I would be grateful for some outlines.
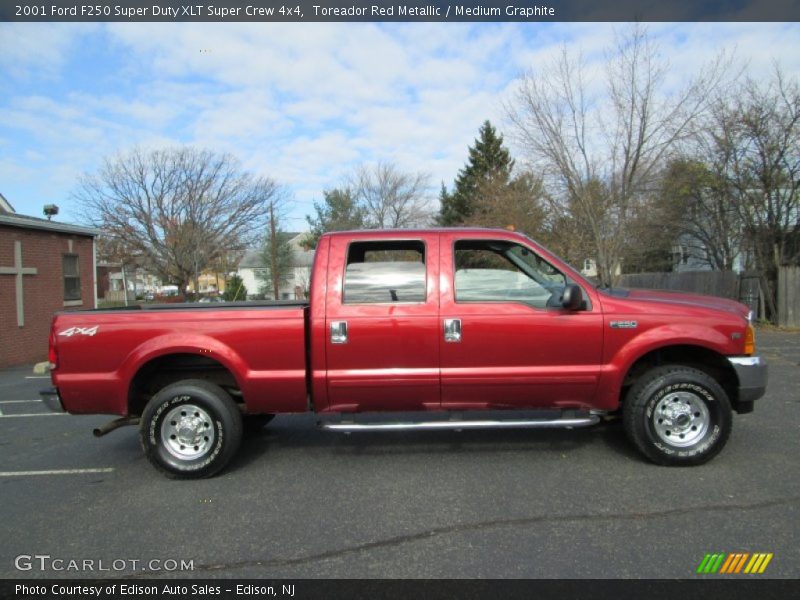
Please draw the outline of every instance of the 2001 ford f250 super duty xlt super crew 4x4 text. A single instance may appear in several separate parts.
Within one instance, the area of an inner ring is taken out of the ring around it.
[[[149,460],[167,475],[187,478],[214,475],[238,449],[244,426],[262,424],[277,413],[317,412],[324,428],[347,430],[412,428],[541,427],[594,425],[603,415],[621,415],[629,439],[652,462],[667,465],[695,465],[709,460],[723,448],[732,430],[732,412],[747,413],[766,390],[767,367],[755,353],[754,331],[745,305],[719,298],[663,292],[598,289],[556,256],[523,235],[503,230],[439,229],[328,233],[320,239],[315,255],[308,302],[169,305],[59,313],[54,317],[50,338],[51,388],[41,394],[51,408],[77,414],[114,414],[122,417],[95,431],[99,436],[122,424],[139,424],[142,445]],[[403,422],[391,418],[403,411]]]

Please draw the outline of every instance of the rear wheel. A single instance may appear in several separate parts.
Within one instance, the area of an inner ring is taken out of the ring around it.
[[[626,433],[639,450],[653,462],[663,465],[697,465],[707,462],[722,450],[732,430],[732,413],[728,397],[719,383],[707,374],[694,368],[679,366],[664,366],[652,370],[642,376],[630,389],[623,405],[623,417]]]
[[[211,476],[223,468],[235,454],[241,442],[242,434],[242,420],[240,410],[227,393],[221,387],[203,380],[185,380],[168,385],[153,396],[143,412],[140,428],[140,440],[146,456],[154,466],[170,477],[179,478],[199,478]]]

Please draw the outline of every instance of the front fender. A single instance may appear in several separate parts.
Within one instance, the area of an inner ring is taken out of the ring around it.
[[[700,324],[668,324],[653,327],[628,340],[604,361],[605,365],[601,374],[597,402],[598,407],[607,410],[618,409],[623,381],[630,368],[642,357],[656,350],[677,346],[692,346],[712,351],[723,356],[735,354],[736,348],[729,334],[714,327]]]

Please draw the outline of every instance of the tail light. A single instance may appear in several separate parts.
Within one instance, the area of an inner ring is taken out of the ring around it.
[[[54,324],[51,328],[49,339],[48,354],[48,360],[50,364],[50,369],[51,371],[56,369],[58,364],[58,356],[56,343],[57,341]]]

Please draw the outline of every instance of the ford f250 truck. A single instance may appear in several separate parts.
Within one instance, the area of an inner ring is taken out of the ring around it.
[[[646,458],[661,465],[698,465],[718,454],[731,434],[733,412],[748,413],[765,391],[768,368],[755,353],[754,331],[747,306],[726,299],[677,293],[597,288],[551,252],[522,235],[505,230],[443,229],[345,232],[323,235],[316,248],[308,302],[158,305],[59,313],[53,318],[49,352],[53,387],[41,393],[50,408],[77,414],[110,414],[122,417],[94,431],[99,436],[123,424],[139,424],[141,444],[150,462],[170,477],[207,477],[221,470],[238,449],[245,427],[261,426],[275,414],[315,412],[324,428],[353,431],[409,428],[548,427],[593,425],[605,416],[621,416],[627,436]]]

